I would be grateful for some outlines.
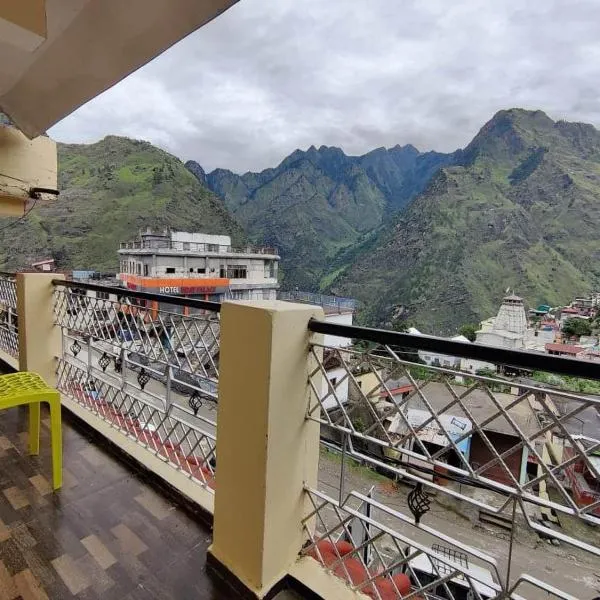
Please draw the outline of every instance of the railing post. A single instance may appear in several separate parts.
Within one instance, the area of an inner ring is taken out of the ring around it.
[[[51,386],[56,386],[56,364],[62,348],[60,328],[54,325],[54,287],[52,283],[52,279],[64,279],[64,276],[53,273],[17,273],[16,278],[17,300],[17,312],[19,320],[19,370],[36,372]]]
[[[213,543],[209,551],[209,564],[216,570],[233,577],[255,596],[261,598],[284,577],[296,559],[304,541],[301,521],[308,509],[303,486],[316,486],[318,470],[319,425],[305,419],[309,398],[308,372],[310,367],[308,322],[312,317],[323,318],[323,311],[320,307],[276,301],[223,303],[221,313],[221,338],[217,442],[217,464]]]

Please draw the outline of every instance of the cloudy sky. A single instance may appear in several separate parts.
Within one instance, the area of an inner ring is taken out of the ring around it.
[[[423,150],[449,151],[465,145],[497,109],[513,107],[542,108],[554,118],[585,121],[600,126],[600,0],[352,0],[242,0],[230,10],[54,127],[49,133],[59,141],[91,142],[111,133],[149,140],[183,159],[195,159],[206,168],[224,167],[240,172],[273,166],[294,149],[323,144],[340,146],[350,154],[361,154],[375,147],[411,143]]]

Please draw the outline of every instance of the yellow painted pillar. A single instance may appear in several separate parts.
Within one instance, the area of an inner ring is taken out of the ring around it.
[[[222,305],[217,450],[217,462],[213,543],[210,549],[210,563],[228,571],[258,598],[262,598],[287,572],[296,559],[304,541],[301,521],[309,507],[303,491],[305,485],[316,487],[318,470],[319,424],[305,420],[310,391],[307,380],[310,366],[308,321],[313,317],[324,318],[320,307],[275,301],[250,302],[227,302]]]
[[[18,323],[19,327],[19,370],[24,371],[32,371],[37,373],[52,387],[56,387],[56,371],[57,357],[61,351],[61,335],[60,328],[54,325],[54,287],[52,283],[52,279],[64,279],[64,276],[54,273],[16,273]]]
[[[20,131],[16,128],[8,125],[0,125],[0,216],[22,216],[31,200],[30,194],[31,188],[57,189],[57,150],[56,143],[48,137],[43,136],[30,140]],[[55,202],[55,196],[47,196],[43,198],[52,198]]]

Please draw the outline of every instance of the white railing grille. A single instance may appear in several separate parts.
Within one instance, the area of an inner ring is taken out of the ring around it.
[[[216,433],[215,413],[217,397],[219,346],[219,314],[206,310],[197,310],[191,314],[182,307],[175,308],[164,298],[167,308],[161,303],[146,305],[132,294],[119,298],[111,291],[108,298],[86,295],[86,288],[67,287],[57,284],[55,295],[56,322],[62,329],[62,354],[59,358],[58,387],[66,395],[134,440],[207,489],[214,489]]]

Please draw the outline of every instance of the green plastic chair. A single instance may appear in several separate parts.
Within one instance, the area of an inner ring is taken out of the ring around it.
[[[29,372],[19,372],[0,376],[0,410],[27,404],[29,405],[29,451],[31,455],[39,455],[40,415],[40,402],[47,402],[50,409],[52,455],[53,469],[53,489],[59,489],[62,485],[62,438],[60,394],[56,389],[49,387],[39,374]]]

